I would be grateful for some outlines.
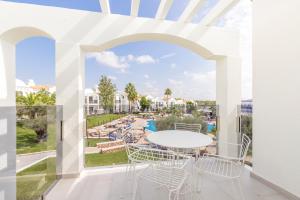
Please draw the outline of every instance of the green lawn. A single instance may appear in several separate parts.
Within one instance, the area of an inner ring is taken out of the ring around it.
[[[31,129],[17,125],[17,154],[21,154],[37,152],[49,150],[54,150],[56,149],[55,140],[56,142],[55,130],[55,126],[53,125],[49,125],[48,130],[48,138],[46,142],[41,142],[39,143],[36,136],[36,133]]]
[[[18,124],[17,127],[17,154],[22,154],[31,153],[50,150],[55,150],[56,148],[56,134],[55,125],[53,124],[49,125],[48,128],[48,138],[46,142],[39,142],[37,139],[35,132],[31,129],[22,126]],[[88,128],[89,128],[104,124],[109,122],[123,117],[127,115],[121,114],[105,114],[103,115],[95,116],[91,116],[87,118],[87,124]],[[108,140],[104,139],[88,139],[86,143],[88,147],[92,147],[96,146],[96,143],[100,142],[104,142]]]
[[[96,144],[99,143],[106,142],[110,140],[107,138],[87,138],[86,141],[86,147],[96,147]]]
[[[42,161],[22,171],[17,174],[17,200],[36,200],[53,184],[56,179],[56,169],[55,171],[56,162],[55,158],[49,158]],[[107,166],[117,164],[127,164],[127,156],[126,151],[121,151],[117,152],[103,154],[95,153],[97,154],[86,154],[85,157],[86,166],[88,167],[103,166]]]
[[[56,162],[55,158],[49,158],[47,159],[42,161],[33,166],[22,171],[17,174],[17,200],[36,200],[53,184],[56,179],[56,169],[55,171]]]
[[[90,128],[97,126],[99,126],[112,121],[123,117],[127,115],[124,114],[102,114],[104,115],[92,116],[88,116],[87,119],[87,127]]]
[[[128,160],[127,155],[125,150],[123,151],[115,152],[111,153],[99,154],[101,153],[90,154],[86,154],[85,157],[85,161],[86,167],[106,166],[110,165],[119,164],[124,164],[128,163]]]

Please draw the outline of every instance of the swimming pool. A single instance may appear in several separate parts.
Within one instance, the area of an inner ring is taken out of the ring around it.
[[[156,124],[154,120],[148,120],[147,123],[146,130],[148,130],[152,132],[157,132]]]
[[[210,133],[216,128],[215,124],[208,123],[207,126],[207,132]]]
[[[147,123],[147,125],[145,129],[148,130],[152,132],[157,132],[156,123],[154,120],[148,120]],[[208,123],[207,126],[207,132],[210,133],[216,128],[216,125],[212,123]]]

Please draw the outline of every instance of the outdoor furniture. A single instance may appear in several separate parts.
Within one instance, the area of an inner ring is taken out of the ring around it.
[[[164,131],[159,131],[148,136],[147,135],[147,140],[152,143],[161,146],[166,147],[175,151],[180,152],[180,151],[187,152],[190,150],[199,150],[203,147],[210,145],[213,141],[210,137],[204,134],[190,131],[182,130],[166,130]]]
[[[161,160],[152,162],[148,167],[140,172],[136,177],[134,182],[133,193],[133,199],[137,199],[137,192],[139,184],[143,181],[147,181],[159,186],[154,188],[163,188],[167,189],[169,200],[175,199],[173,200],[184,199],[191,199],[192,193],[192,185],[191,187],[192,182],[190,181],[191,175],[188,170],[188,165],[191,160],[191,158],[181,155],[179,158],[174,152],[170,152],[169,156],[167,160]],[[191,198],[187,198],[188,195]]]
[[[132,144],[128,143],[125,142],[125,147],[128,158],[128,164],[129,164],[126,169],[126,172],[128,176],[131,172],[135,177],[135,170],[136,164],[141,163],[148,164],[156,162],[174,160],[174,152],[170,151],[163,150],[151,148],[150,146],[136,144]]]
[[[251,141],[251,140],[247,135],[243,134],[241,143],[239,144],[227,143],[221,143],[232,147],[237,149],[238,153],[236,157],[230,156],[217,155],[209,154],[204,154],[196,163],[196,167],[200,173],[204,173],[225,178],[233,181],[236,180],[237,182],[238,188],[243,198],[243,193],[241,187],[239,178],[241,177],[241,173],[243,169],[245,161]]]
[[[180,123],[174,123],[174,126],[175,130],[184,130],[196,132],[200,133],[202,127],[201,124],[196,124]]]

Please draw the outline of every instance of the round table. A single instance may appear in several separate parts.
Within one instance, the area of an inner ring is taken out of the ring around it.
[[[164,130],[166,131],[161,131],[155,132],[147,136],[148,141],[157,145],[163,146],[168,148],[183,149],[199,149],[206,146],[210,145],[213,141],[210,137],[204,134],[200,133],[183,130]]]

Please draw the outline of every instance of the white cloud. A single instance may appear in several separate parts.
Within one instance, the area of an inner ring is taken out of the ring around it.
[[[186,90],[184,92],[185,95],[190,96],[190,98],[197,99],[215,99],[216,89],[216,71],[202,72],[195,73],[187,71],[184,71],[184,76],[190,81],[187,81],[185,86]]]
[[[112,51],[105,51],[98,53],[91,53],[87,55],[87,58],[94,58],[99,63],[113,68],[118,69],[122,72],[126,72],[126,69],[131,65],[129,64],[134,62],[140,64],[144,64],[155,63],[159,61],[157,60],[155,60],[152,56],[148,55],[135,56],[131,54],[130,54],[126,56],[119,56]]]
[[[145,73],[144,78],[149,79],[149,75],[147,73],[146,75]]]
[[[108,78],[112,80],[116,80],[117,78],[118,77],[112,76],[109,75]]]
[[[135,58],[135,61],[140,64],[141,64],[156,63],[155,59],[153,57],[149,55],[141,55],[143,56],[139,56]]]
[[[170,67],[171,67],[171,69],[177,68],[175,67],[178,66],[174,63],[172,63]]]
[[[242,60],[242,98],[247,99],[252,98],[252,2],[249,0],[241,0],[233,9],[220,20],[219,26],[229,27],[233,28],[238,29],[241,35],[240,47],[241,51],[240,52]]]
[[[143,88],[142,90],[144,95],[146,95],[159,96],[160,94],[159,86],[158,88],[156,85],[156,81],[148,81],[144,82]]]
[[[110,67],[118,69],[124,69],[128,67],[129,66],[126,60],[123,59],[114,53],[115,52],[109,51],[102,51],[104,52],[96,53],[91,53],[86,56],[89,58],[95,58],[97,62]]]
[[[183,82],[178,80],[170,79],[168,79],[168,81],[171,85],[176,86],[182,86],[183,84]]]
[[[169,58],[176,56],[176,53],[168,53],[170,54],[166,54],[160,57],[160,59],[164,59]]]

